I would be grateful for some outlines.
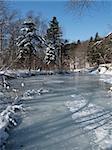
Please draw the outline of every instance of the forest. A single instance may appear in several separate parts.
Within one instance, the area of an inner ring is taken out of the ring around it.
[[[97,66],[103,63],[111,63],[111,47],[112,43],[111,38],[111,33],[106,37],[101,37],[97,32],[94,38],[92,35],[89,40],[82,41],[78,40],[71,43],[69,40],[65,39],[63,35],[63,31],[57,17],[53,16],[47,23],[39,14],[36,14],[32,11],[27,12],[24,17],[19,17],[21,13],[11,9],[6,1],[0,1],[0,59],[0,64],[1,68],[9,67],[12,69],[34,69],[53,70],[71,70],[84,68],[92,66]]]

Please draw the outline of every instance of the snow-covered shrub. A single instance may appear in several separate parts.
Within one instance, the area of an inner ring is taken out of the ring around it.
[[[37,94],[37,90],[31,89],[33,90],[28,90],[22,95],[25,97],[29,96],[33,96],[33,95]]]
[[[41,88],[41,89],[38,90],[38,93],[39,95],[44,94],[49,92],[49,90]]]
[[[27,90],[23,95],[23,97],[32,96],[36,95],[37,93],[39,95],[44,94],[49,92],[49,90],[41,88],[38,90],[37,89]]]
[[[7,140],[9,135],[8,134],[9,129],[18,125],[17,124],[16,118],[17,120],[16,116],[16,112],[18,111],[22,111],[23,109],[22,105],[9,105],[0,115],[0,150],[4,150],[5,149],[5,145],[6,141]]]

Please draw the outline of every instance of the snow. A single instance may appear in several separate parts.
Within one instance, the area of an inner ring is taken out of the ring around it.
[[[100,80],[107,83],[112,84],[112,65],[110,64],[100,64],[102,65],[98,65],[100,66],[95,70],[89,73],[91,74],[95,74],[100,75]],[[109,93],[112,92],[109,88]]]
[[[99,74],[102,74],[106,73],[107,69],[105,66],[100,67],[98,68],[100,69]]]
[[[94,67],[89,67],[87,68],[75,69],[72,71],[75,73],[87,73],[96,74],[96,70],[97,71]]]
[[[5,145],[7,138],[8,140],[9,135],[9,131],[12,127],[17,126],[17,122],[16,119],[17,121],[16,115],[17,111],[22,111],[23,109],[22,105],[9,105],[2,113],[1,111],[0,118],[0,148],[1,150],[5,150]]]
[[[39,95],[48,93],[49,91],[49,90],[42,88],[38,89],[39,90],[36,89],[28,90],[23,94],[23,98],[30,96],[33,96],[37,94]]]
[[[112,33],[112,32],[110,32],[105,36],[107,37],[111,35]]]
[[[49,64],[53,61],[55,61],[56,57],[54,49],[55,48],[47,47],[46,50],[45,58],[44,59],[47,64]]]
[[[26,85],[22,82],[21,85],[23,87]]]
[[[65,104],[72,113],[72,117],[76,124],[82,128],[87,132],[87,131],[91,131],[92,133],[92,143],[94,143],[98,146],[98,150],[104,149],[102,150],[111,149],[112,149],[112,130],[111,132],[112,124],[110,122],[112,119],[112,114],[108,112],[108,111],[104,113],[104,111],[103,107],[95,105],[95,104],[90,103],[85,99],[79,95],[71,95],[72,98],[74,98],[74,101],[67,101],[66,104]],[[82,98],[82,100],[80,99]]]
[[[98,74],[102,74],[105,75],[103,74],[108,75],[112,75],[112,68],[111,64],[100,64],[102,65],[98,65],[100,66],[95,70],[90,73],[92,74],[96,74],[94,73]]]
[[[12,79],[16,78],[14,79],[19,78],[24,78],[29,77],[33,75],[33,76],[40,75],[51,75],[56,73],[58,72],[52,71],[47,71],[39,69],[35,70],[31,70],[30,73],[27,69],[25,70],[21,70],[17,69],[19,70],[6,70],[0,71],[0,76],[1,78],[4,74],[6,77],[7,78],[14,78]],[[23,86],[25,85],[20,85]]]
[[[103,41],[101,40],[96,42],[92,45],[97,45],[101,43]]]

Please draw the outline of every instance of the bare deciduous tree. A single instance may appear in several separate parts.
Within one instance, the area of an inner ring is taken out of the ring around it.
[[[83,12],[89,8],[90,8],[90,6],[95,2],[91,0],[70,0],[69,2],[69,6],[70,10],[75,12],[75,14],[82,15]]]

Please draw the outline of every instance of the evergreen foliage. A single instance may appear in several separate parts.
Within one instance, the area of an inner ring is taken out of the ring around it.
[[[94,40],[92,36],[91,35],[90,40],[89,42],[93,42]]]
[[[77,44],[81,44],[81,41],[79,40],[77,40]]]
[[[29,18],[25,21],[24,21],[22,29],[21,27],[20,35],[17,40],[17,45],[19,49],[19,52],[18,59],[24,60],[27,57],[29,57],[29,70],[31,69],[32,57],[34,55],[36,55],[36,53],[38,50],[38,48],[41,48],[46,47],[46,52],[45,57],[44,59],[47,64],[49,64],[53,61],[55,61],[56,56],[55,58],[54,47],[49,43],[47,43],[45,39],[37,34],[36,26],[32,19],[30,18]]]
[[[98,31],[95,35],[95,39],[93,40],[97,41],[100,40],[100,35],[99,37]]]
[[[59,26],[59,22],[58,22],[56,17],[53,17],[50,23],[49,24],[49,28],[47,29],[47,33],[45,37],[47,41],[47,43],[53,46],[54,48],[54,52],[56,56],[56,60],[58,63],[59,64],[60,59],[61,47],[62,43],[62,39],[60,38],[62,38],[62,34],[61,30]]]
[[[55,51],[53,47],[50,46],[46,48],[46,54],[44,59],[47,65],[48,64],[49,66],[50,63],[55,62],[56,58]]]
[[[17,39],[17,45],[19,49],[19,52],[18,59],[23,59],[24,61],[25,57],[29,57],[29,69],[30,71],[31,67],[32,56],[35,55],[38,48],[37,45],[41,44],[42,42],[37,34],[36,30],[36,26],[32,19],[30,18],[28,18],[25,22],[24,20],[23,26],[20,31],[20,35]]]
[[[21,29],[20,34],[22,34],[18,37],[17,41],[17,45],[19,48],[19,57],[20,59],[24,57],[25,57],[26,54],[30,54],[28,55],[34,54],[36,50],[34,46],[34,41],[36,36],[36,32],[35,25],[33,21],[29,19],[29,20],[24,21],[23,26]]]

